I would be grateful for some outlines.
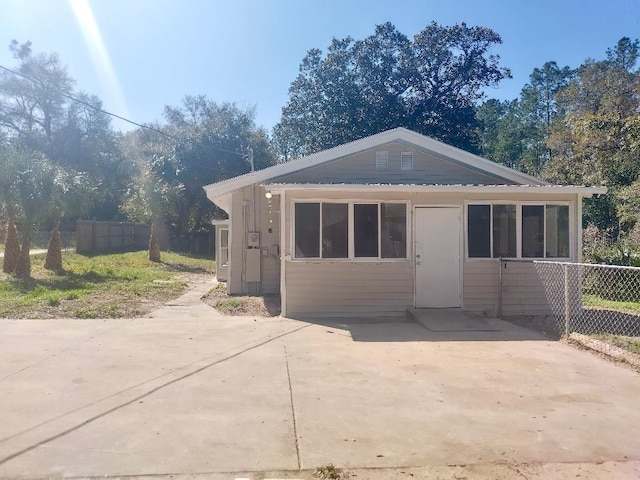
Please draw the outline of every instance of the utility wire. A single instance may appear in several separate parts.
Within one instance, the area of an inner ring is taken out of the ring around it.
[[[0,68],[25,79],[37,84],[43,88],[75,102],[79,103],[100,112],[119,119],[134,125],[160,134],[169,138],[176,139],[178,138],[159,130],[139,123],[138,123],[116,114],[109,112],[89,103],[65,93],[56,90],[50,87],[45,85],[40,81],[38,79],[32,78],[19,72],[13,70],[0,64]]]
[[[158,129],[142,124],[136,122],[121,116],[102,109],[78,98],[60,91],[54,89],[48,86],[43,84],[39,79],[33,78],[2,65],[0,65],[0,68],[12,74],[20,77],[39,85],[41,87],[70,100],[91,108],[97,111],[150,131],[154,132],[174,140],[179,140],[179,138]],[[246,154],[210,146],[211,149],[240,156],[244,158]]]

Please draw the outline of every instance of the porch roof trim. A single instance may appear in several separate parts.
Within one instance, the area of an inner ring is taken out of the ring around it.
[[[428,185],[416,184],[325,184],[293,183],[271,184],[265,183],[263,187],[273,194],[280,194],[284,192],[305,190],[322,191],[334,191],[357,192],[367,191],[374,192],[409,192],[432,193],[514,193],[528,193],[546,195],[553,193],[576,194],[586,197],[607,193],[607,187],[603,186],[548,185],[444,185],[432,184]]]

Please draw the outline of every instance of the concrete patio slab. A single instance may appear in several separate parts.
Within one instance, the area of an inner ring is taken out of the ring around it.
[[[329,464],[370,472],[366,478],[403,478],[399,472],[422,472],[425,478],[459,478],[466,471],[470,478],[517,478],[516,469],[540,473],[540,478],[566,478],[580,466],[594,478],[627,478],[618,473],[636,472],[640,461],[640,411],[636,408],[640,392],[640,375],[540,335],[495,319],[486,320],[499,331],[432,332],[413,322],[368,323],[337,319],[310,322],[252,317],[227,317],[197,308],[185,314],[186,302],[172,302],[181,311],[150,318],[122,320],[25,320],[0,322],[0,478],[173,475],[194,478],[265,478],[265,472],[279,472],[280,478],[307,478],[316,466]]]

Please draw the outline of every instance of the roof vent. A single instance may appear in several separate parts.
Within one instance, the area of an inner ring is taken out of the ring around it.
[[[376,168],[377,170],[381,170],[388,169],[389,161],[389,152],[387,151],[378,151],[380,152],[376,152]]]
[[[414,166],[413,161],[413,152],[402,152],[401,155],[401,170],[413,170]]]

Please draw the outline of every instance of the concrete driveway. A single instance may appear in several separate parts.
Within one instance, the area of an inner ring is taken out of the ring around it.
[[[212,478],[263,477],[265,471],[286,471],[279,476],[305,476],[297,471],[331,463],[347,469],[365,468],[357,478],[401,478],[424,467],[450,474],[423,478],[454,478],[464,468],[469,478],[519,478],[525,468],[550,473],[546,478],[575,478],[570,472],[601,472],[601,478],[640,478],[640,375],[591,355],[498,320],[489,321],[501,331],[483,332],[430,332],[416,323],[301,322],[292,320],[221,316],[193,301],[195,293],[189,301],[177,302],[150,318],[123,320],[0,321],[0,477],[105,476],[170,474],[207,475]]]

